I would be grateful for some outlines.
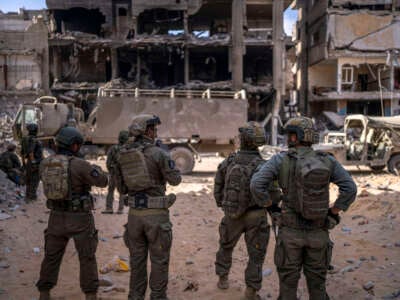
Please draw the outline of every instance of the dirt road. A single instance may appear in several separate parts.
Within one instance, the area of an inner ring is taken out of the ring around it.
[[[358,197],[357,201],[344,216],[340,225],[332,231],[332,239],[335,243],[333,262],[335,266],[335,273],[328,276],[328,289],[331,299],[383,299],[396,299],[394,293],[400,293],[400,223],[400,182],[397,177],[384,173],[373,175],[367,172],[353,170],[352,174],[356,180],[363,197]],[[233,265],[230,277],[231,288],[226,291],[219,291],[216,287],[217,278],[214,271],[214,261],[218,243],[218,225],[223,213],[216,207],[212,195],[213,177],[220,158],[207,158],[197,166],[192,176],[185,176],[181,186],[168,189],[178,195],[177,203],[170,210],[174,236],[170,268],[169,299],[239,299],[245,287],[243,275],[247,259],[245,246],[242,239],[234,252]],[[48,212],[42,195],[37,203],[22,206],[11,213],[16,218],[0,221],[0,299],[38,299],[38,294],[34,285],[37,279],[43,254],[43,230],[47,227]],[[127,258],[128,252],[122,241],[123,226],[127,219],[127,214],[119,215],[103,215],[99,212],[104,208],[106,190],[94,189],[94,193],[97,198],[95,217],[100,239],[97,254],[99,267],[108,262],[116,255]],[[65,254],[60,273],[58,285],[52,292],[54,299],[84,299],[79,287],[79,268],[77,255],[71,240]],[[263,270],[267,273],[263,281],[263,287],[260,293],[263,299],[276,299],[278,288],[277,276],[273,262],[273,250],[275,242],[272,233]],[[129,273],[111,272],[107,274],[117,286],[125,288],[125,292],[99,292],[100,299],[127,299]],[[306,285],[303,277],[299,285],[299,299],[308,299]],[[190,282],[199,287],[196,291],[184,291]],[[373,287],[368,293],[362,286],[370,281],[374,282]],[[6,212],[10,212],[5,201],[0,206]],[[34,253],[34,247],[39,247],[39,253]],[[104,164],[104,160],[96,163]]]

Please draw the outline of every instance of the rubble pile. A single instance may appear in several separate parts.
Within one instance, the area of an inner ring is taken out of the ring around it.
[[[7,143],[13,140],[12,126],[13,120],[12,114],[8,112],[1,112],[0,115],[0,129],[1,127],[0,134],[0,151],[2,152],[4,149]]]
[[[134,82],[128,81],[122,78],[116,78],[106,83],[104,86],[105,89],[134,89],[137,87],[136,82]]]
[[[18,186],[13,182],[9,180],[4,172],[0,170],[0,221],[8,219],[15,217],[13,213],[18,209],[24,204],[24,196],[23,187]]]

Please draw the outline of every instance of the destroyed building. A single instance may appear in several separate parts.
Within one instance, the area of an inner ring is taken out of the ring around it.
[[[28,93],[32,91],[39,91],[48,92],[49,83],[48,44],[48,30],[44,21],[45,11],[29,11],[22,9],[17,13],[9,13],[5,14],[0,12],[0,93],[3,94],[14,92]]]
[[[247,90],[250,104],[249,118],[262,120],[271,109],[273,94],[273,0],[157,0],[114,0],[110,1],[54,0],[47,0],[50,28],[49,46],[50,80],[53,94],[65,93],[70,90],[91,93],[95,93],[99,87],[108,82],[107,87],[120,88],[165,89],[171,88],[180,89]],[[291,1],[283,1],[286,9]]]
[[[398,115],[400,111],[400,59],[399,55],[400,47],[400,1],[396,0],[318,0],[297,0],[292,3],[292,7],[298,10],[299,18],[294,36],[297,43],[296,49],[297,55],[297,73],[296,78],[300,110],[315,116],[324,111],[333,111],[342,115],[351,114],[378,115]]]

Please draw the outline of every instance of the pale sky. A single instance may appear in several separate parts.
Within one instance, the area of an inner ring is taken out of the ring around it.
[[[17,11],[23,7],[27,9],[39,9],[46,8],[45,0],[0,0],[0,9],[4,12]],[[284,24],[286,35],[292,35],[292,29],[293,25],[296,21],[297,17],[297,12],[289,9],[285,13]]]

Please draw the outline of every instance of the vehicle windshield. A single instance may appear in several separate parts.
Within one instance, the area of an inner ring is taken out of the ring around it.
[[[38,124],[38,119],[36,110],[33,108],[26,108],[24,111],[24,118],[25,124],[32,124],[30,123]]]

